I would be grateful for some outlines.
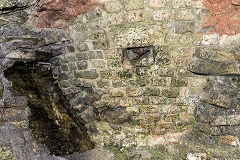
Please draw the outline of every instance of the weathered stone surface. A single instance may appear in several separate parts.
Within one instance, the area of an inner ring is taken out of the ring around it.
[[[194,61],[189,64],[188,70],[194,73],[208,75],[217,75],[218,73],[218,71],[223,64],[223,62],[216,62],[218,61],[205,60],[199,59]]]
[[[195,29],[195,23],[193,22],[174,22],[173,25],[175,33],[179,34],[183,34],[188,33],[188,32],[193,33]]]
[[[239,106],[239,99],[237,95],[239,91],[238,81],[240,80],[238,78],[224,77],[216,77],[218,78],[209,79],[204,89],[203,95],[201,98],[201,100],[210,104],[217,105],[215,106],[226,108],[235,108]]]
[[[123,108],[106,108],[106,110],[100,113],[99,112],[99,117],[100,119],[105,121],[108,122],[115,124],[121,124],[125,122],[129,121],[129,116],[127,114],[125,109]]]
[[[179,96],[179,88],[177,88],[173,87],[175,88],[163,89],[162,94],[163,96],[171,98],[175,98]]]

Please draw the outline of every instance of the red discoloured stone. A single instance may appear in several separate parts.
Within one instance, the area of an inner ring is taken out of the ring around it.
[[[78,15],[85,12],[90,11],[96,7],[96,6],[101,5],[100,3],[94,0],[40,0],[39,5],[39,10],[35,19],[35,25],[40,28],[61,28],[65,28],[66,24],[60,25],[59,22],[65,22],[72,19]]]
[[[206,9],[210,11],[210,16],[205,20],[203,28],[204,27],[214,27],[214,30],[210,31],[210,33],[217,33],[221,35],[234,35],[240,33],[240,5],[240,0],[203,0],[204,6],[205,4]]]
[[[232,0],[232,4],[235,5],[240,5],[240,0]]]

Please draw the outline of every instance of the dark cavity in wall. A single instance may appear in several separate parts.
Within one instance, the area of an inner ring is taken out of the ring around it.
[[[12,82],[12,86],[14,91],[17,95],[23,95],[27,96],[29,100],[28,104],[31,109],[31,115],[29,118],[29,124],[33,134],[39,143],[43,144],[48,147],[51,153],[58,156],[62,156],[71,154],[75,152],[84,152],[93,148],[93,144],[91,143],[85,128],[83,124],[76,120],[71,112],[67,109],[69,106],[66,99],[62,94],[56,82],[52,77],[52,72],[48,69],[49,65],[45,65],[40,67],[32,67],[35,65],[28,63],[30,64],[21,63],[19,62],[5,72],[6,77]]]
[[[134,66],[138,65],[139,62],[151,52],[152,48],[151,46],[147,46],[143,47],[136,47],[124,48],[122,51],[122,60],[123,68],[127,69],[131,69]]]

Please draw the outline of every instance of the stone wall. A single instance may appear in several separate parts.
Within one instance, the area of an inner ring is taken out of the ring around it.
[[[187,70],[187,64],[191,61],[195,51],[195,46],[205,43],[201,35],[198,35],[196,29],[200,23],[201,15],[205,12],[204,8],[199,1],[194,2],[190,1],[156,1],[152,0],[148,1],[138,0],[116,1],[106,1],[104,8],[99,7],[88,13],[79,15],[70,27],[68,31],[74,42],[75,51],[61,56],[57,64],[59,84],[64,94],[68,97],[73,109],[85,122],[89,128],[89,132],[91,139],[99,144],[115,144],[126,146],[153,145],[157,142],[153,137],[157,135],[159,139],[166,138],[166,142],[169,142],[169,138],[173,138],[175,142],[179,141],[174,136],[178,137],[186,131],[190,129],[194,122],[194,105],[193,101],[195,96],[193,91],[197,91],[203,86],[206,81],[206,76],[201,76],[195,75]],[[81,87],[87,87],[92,88],[97,97],[91,104],[83,104],[82,98],[86,97],[86,93],[82,91]],[[145,53],[142,47],[146,47],[151,48]],[[90,128],[95,128],[93,133]],[[166,143],[160,140],[159,143]],[[98,114],[99,118],[95,118]]]

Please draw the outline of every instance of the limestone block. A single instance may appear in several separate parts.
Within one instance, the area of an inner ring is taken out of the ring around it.
[[[61,67],[62,72],[63,71],[67,71],[65,72],[70,71],[69,68],[67,64],[62,64]]]
[[[107,63],[108,68],[111,69],[117,69],[121,68],[121,61],[119,60],[108,60]]]
[[[88,68],[88,62],[83,60],[84,61],[81,61],[77,62],[78,71],[79,70],[84,70]]]
[[[192,20],[193,22],[194,18],[194,13],[192,9],[180,9],[176,11],[175,14],[175,19],[178,20],[184,20],[191,21]]]
[[[153,20],[156,21],[161,21],[168,20],[170,16],[170,11],[168,10],[161,10],[157,11],[154,11],[153,14]]]
[[[91,52],[86,52],[88,59],[103,59],[103,52],[101,51],[89,51]]]
[[[188,79],[183,77],[173,77],[172,80],[172,87],[187,87],[188,83]]]
[[[76,55],[77,60],[81,61],[82,60],[88,60],[88,55],[87,57],[88,52],[78,52]]]
[[[203,35],[203,38],[201,44],[204,45],[208,46],[209,45],[215,45],[219,44],[219,40],[220,38],[219,34],[211,34],[207,35]]]
[[[111,14],[108,14],[107,23],[108,27],[109,26],[119,25],[123,23],[123,17],[124,17],[122,13],[115,13]]]
[[[133,104],[138,105],[145,105],[149,104],[149,97],[145,96],[140,96],[142,97],[137,97],[133,98]]]
[[[161,8],[165,7],[166,3],[166,0],[147,0],[149,4],[150,7],[155,8]]]
[[[219,126],[234,125],[239,125],[240,123],[240,115],[228,115],[224,116],[216,116],[212,123],[210,124],[213,126]]]
[[[141,95],[146,96],[161,96],[162,92],[163,91],[159,88],[155,88],[157,87],[153,88],[147,87],[148,88],[143,88],[143,94]]]
[[[178,21],[180,22],[174,22],[173,25],[175,33],[180,34],[184,34],[188,32],[193,33],[195,29],[195,22],[184,22]]]
[[[129,10],[140,9],[144,7],[144,0],[124,0],[125,6],[127,10]]]
[[[105,71],[100,71],[100,77],[103,79],[112,79],[113,75],[113,71],[111,70],[103,70]]]
[[[221,75],[240,75],[240,63],[236,62],[231,62],[229,63],[224,63],[220,68],[218,71],[218,74]]]
[[[124,95],[124,91],[121,89],[111,89],[110,93],[109,93],[111,97],[123,97]]]
[[[172,3],[173,7],[175,8],[179,8],[190,7],[192,4],[192,0],[173,0]]]
[[[111,0],[113,1],[108,1],[103,4],[105,4],[105,8],[107,12],[116,12],[120,11],[123,7],[123,4],[118,0]]]
[[[102,10],[100,8],[96,8],[96,9],[86,14],[86,19],[88,20],[92,20],[97,18],[102,17]]]
[[[179,96],[180,92],[179,88],[174,88],[176,87],[172,88],[169,88],[163,89],[162,94],[164,97],[173,98],[175,98]]]
[[[98,73],[97,73],[96,69],[93,69],[89,70],[85,70],[84,73],[84,78],[87,79],[96,79],[98,77]]]
[[[98,69],[102,69],[106,68],[106,61],[104,60],[92,60],[91,62],[91,66],[94,68]]]
[[[222,65],[223,63],[224,62],[220,62],[208,60],[197,59],[199,60],[196,60],[190,63],[188,67],[188,70],[194,73],[202,74],[206,74],[209,75],[207,74],[215,75],[219,72],[218,71]]]
[[[163,87],[168,86],[168,80],[169,78],[171,82],[171,78],[169,77],[155,77],[153,78],[152,79],[152,85],[157,86],[162,86]]]
[[[162,104],[166,104],[166,97],[152,96],[149,97],[150,103],[151,104],[157,105]]]
[[[100,50],[98,49],[104,50],[108,48],[108,44],[109,45],[107,40],[105,39],[100,39],[102,40],[97,40],[92,42],[93,46],[94,51],[95,50]]]
[[[143,105],[139,107],[140,109],[140,113],[158,113],[159,111],[159,107],[156,105]]]
[[[98,80],[97,82],[97,86],[98,88],[102,88],[107,89],[111,87],[110,81],[108,80]]]
[[[72,63],[68,63],[69,69],[72,73],[74,71],[77,70],[77,66],[76,62],[70,62]]]
[[[128,86],[128,84],[129,86],[128,81],[124,80],[113,80],[112,83],[114,88],[123,87]]]
[[[85,43],[79,43],[81,44],[77,44],[76,47],[77,51],[88,51],[89,49],[87,44]]]
[[[145,20],[144,19],[144,11],[142,10],[132,10],[134,11],[129,11],[128,14],[128,21],[131,22],[137,22]]]

